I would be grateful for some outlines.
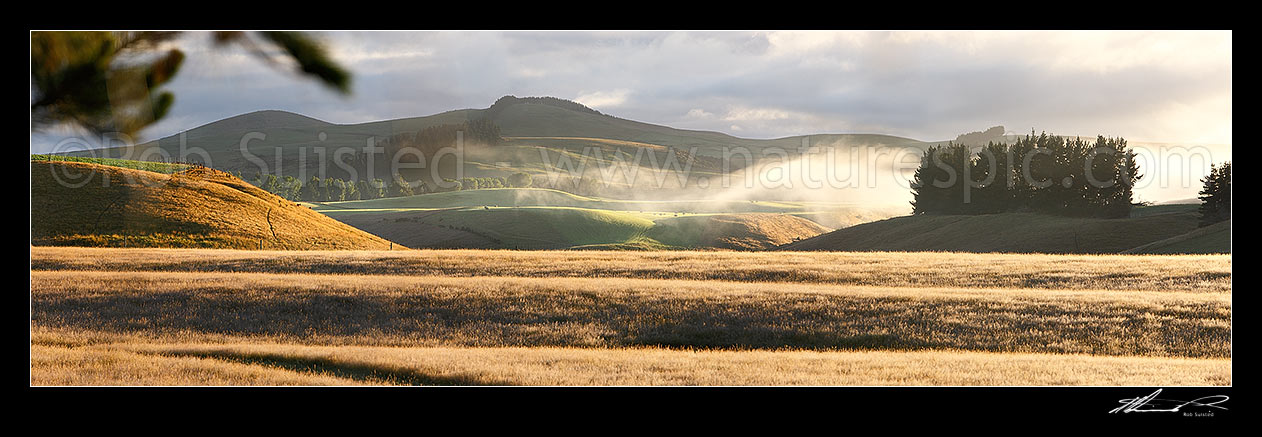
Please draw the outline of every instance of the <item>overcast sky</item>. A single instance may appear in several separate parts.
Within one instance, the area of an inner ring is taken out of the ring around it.
[[[1124,32],[321,32],[316,34],[354,75],[353,95],[344,98],[314,82],[265,65],[239,48],[211,48],[208,33],[189,33],[176,42],[189,56],[169,88],[177,97],[168,118],[141,133],[149,140],[235,115],[262,109],[289,110],[340,124],[426,115],[459,108],[485,108],[501,95],[553,96],[575,100],[606,113],[625,118],[683,128],[719,131],[742,137],[769,138],[812,133],[882,133],[924,140],[951,140],[958,134],[1001,124],[1013,132],[1046,131],[1059,134],[1118,135],[1137,141],[1231,144],[1232,64],[1230,32]],[[32,135],[32,152],[45,151],[56,138]]]

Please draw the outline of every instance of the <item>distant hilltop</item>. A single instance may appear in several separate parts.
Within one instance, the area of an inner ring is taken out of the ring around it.
[[[575,101],[550,96],[534,97],[518,97],[511,95],[506,95],[496,100],[493,105],[486,110],[483,115],[486,118],[495,118],[507,107],[522,104],[540,104],[595,115],[606,115]]]

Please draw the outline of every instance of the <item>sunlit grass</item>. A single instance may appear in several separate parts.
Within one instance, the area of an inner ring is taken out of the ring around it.
[[[31,241],[32,245],[200,247],[303,250],[312,249],[389,249],[391,242],[359,230],[281,198],[225,173],[199,168],[172,174],[166,174],[78,162],[48,162],[31,160]]]
[[[770,284],[651,279],[386,276],[236,273],[118,272],[32,272],[32,321],[38,326],[177,336],[187,333],[214,333],[334,344],[621,347],[642,345],[739,349],[951,349],[980,351],[1207,357],[1230,357],[1230,295],[1221,293],[882,287],[811,284]]]
[[[414,251],[261,251],[159,249],[118,249],[31,247],[31,269],[35,270],[150,271],[308,273],[341,273],[395,275],[643,278],[765,282],[782,282],[908,287],[1006,288],[1219,292],[1231,291],[1231,257],[1227,255],[1175,255],[1167,256],[986,254],[935,252],[720,252],[670,251],[641,252],[607,251],[420,250]]]
[[[39,385],[695,385],[1229,385],[1231,381],[1231,261],[1229,256],[1018,255],[943,253],[812,253],[552,251],[264,251],[31,247],[32,384]]]
[[[921,386],[1016,385],[1054,386],[1065,385],[1231,385],[1230,359],[1203,359],[1034,354],[1005,354],[950,351],[872,351],[850,352],[673,350],[654,348],[590,349],[545,347],[515,348],[317,346],[280,343],[229,341],[218,343],[172,343],[117,336],[108,341],[78,344],[57,341],[62,337],[74,339],[83,333],[38,332],[32,347],[32,385],[561,385],[639,386],[644,385],[748,385],[771,386],[917,385]]]

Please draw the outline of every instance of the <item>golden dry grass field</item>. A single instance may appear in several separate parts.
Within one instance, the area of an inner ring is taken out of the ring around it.
[[[489,251],[476,250],[368,251],[263,251],[31,247],[31,384],[36,385],[1035,385],[1231,385],[1231,260],[1229,255],[1164,256],[972,254],[957,253]]]

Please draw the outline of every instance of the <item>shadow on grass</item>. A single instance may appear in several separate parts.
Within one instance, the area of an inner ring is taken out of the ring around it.
[[[801,349],[827,351],[912,351],[941,349],[951,347],[947,344],[924,341],[912,338],[903,338],[896,335],[817,335],[790,333],[756,332],[750,339],[734,338],[730,335],[697,333],[672,332],[669,328],[646,333],[626,342],[629,346],[642,346],[689,350],[698,349],[743,351],[754,350]]]
[[[373,384],[423,386],[500,386],[515,385],[502,381],[488,381],[470,376],[441,376],[425,374],[412,369],[385,369],[372,365],[340,362],[323,358],[301,357],[270,353],[235,352],[222,350],[202,351],[183,351],[146,352],[150,354],[171,357],[189,357],[215,359],[250,365],[269,366],[303,373],[322,374]]]

